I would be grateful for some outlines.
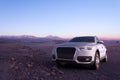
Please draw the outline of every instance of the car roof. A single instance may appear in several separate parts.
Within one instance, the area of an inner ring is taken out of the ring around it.
[[[95,36],[78,36],[75,38],[84,37],[97,37]]]

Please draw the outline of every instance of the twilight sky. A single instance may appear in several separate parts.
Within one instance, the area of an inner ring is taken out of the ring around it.
[[[0,35],[30,35],[43,37],[49,35],[58,36],[62,37],[69,38],[76,36],[82,36],[87,35],[87,36],[91,35],[95,35],[99,37],[110,38],[119,38],[120,40],[120,0],[0,0]]]

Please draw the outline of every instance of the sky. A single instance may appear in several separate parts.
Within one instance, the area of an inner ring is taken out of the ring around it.
[[[50,35],[57,36],[65,38],[69,38],[77,36],[96,36],[104,38],[120,39],[120,0],[0,0],[0,35],[25,35],[31,35],[39,37],[44,37]]]

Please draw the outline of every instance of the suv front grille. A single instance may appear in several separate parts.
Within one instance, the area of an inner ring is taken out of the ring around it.
[[[76,49],[72,47],[60,47],[58,48],[57,49],[57,56],[58,58],[67,59],[73,59],[73,57],[75,53],[75,51]]]

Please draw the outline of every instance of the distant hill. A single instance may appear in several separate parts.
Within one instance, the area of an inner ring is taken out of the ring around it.
[[[55,36],[50,36],[50,35],[46,37],[38,37],[32,36],[25,35],[21,36],[0,36],[0,41],[7,41],[5,40],[9,41],[7,40],[11,41],[15,40],[13,41],[18,41],[31,42],[41,42],[48,41],[59,40],[63,40],[65,39]]]
[[[47,35],[49,36],[45,37],[53,40],[62,40],[64,39],[57,36]]]
[[[106,43],[120,43],[120,40],[103,40],[105,44]]]

